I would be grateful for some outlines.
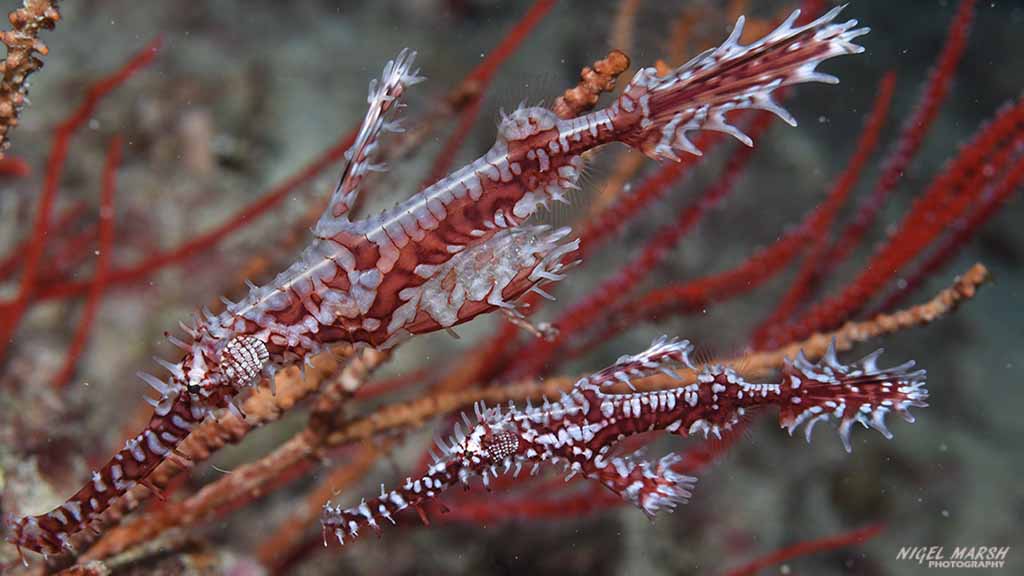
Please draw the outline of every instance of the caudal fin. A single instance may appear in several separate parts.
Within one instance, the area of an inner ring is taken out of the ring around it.
[[[701,150],[686,136],[689,131],[710,130],[730,134],[748,146],[752,145],[751,139],[728,120],[726,114],[734,110],[757,109],[772,112],[791,125],[797,125],[793,116],[772,98],[773,92],[785,86],[809,82],[838,83],[838,77],[816,71],[818,64],[832,57],[863,52],[863,48],[852,41],[869,32],[869,27],[856,28],[857,20],[833,23],[843,8],[838,7],[806,25],[795,26],[801,12],[797,10],[778,27],[762,39],[748,45],[739,43],[743,30],[744,18],[740,17],[730,36],[719,47],[708,50],[663,77],[653,68],[644,68],[637,73],[615,104],[614,118],[635,117],[636,127],[622,140],[657,160],[679,160],[678,151],[701,155]]]
[[[819,363],[811,363],[801,354],[784,366],[782,386],[784,398],[780,407],[780,424],[792,433],[802,425],[809,442],[813,426],[820,421],[834,419],[839,422],[839,434],[846,450],[852,452],[850,437],[851,427],[857,422],[877,430],[887,438],[893,437],[886,425],[885,416],[891,412],[897,413],[910,422],[915,421],[908,408],[927,407],[926,370],[913,370],[913,360],[884,370],[877,367],[877,359],[883,353],[880,349],[851,364],[842,364],[836,357],[834,346],[830,346],[829,350]]]

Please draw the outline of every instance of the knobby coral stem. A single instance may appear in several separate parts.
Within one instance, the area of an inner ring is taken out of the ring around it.
[[[22,7],[9,13],[8,19],[15,30],[0,32],[0,41],[5,45],[7,52],[6,56],[0,64],[0,157],[9,144],[9,134],[12,128],[17,125],[20,111],[27,102],[28,78],[44,64],[38,56],[48,55],[48,48],[38,37],[41,30],[54,28],[61,18],[56,0],[27,0],[22,3]]]

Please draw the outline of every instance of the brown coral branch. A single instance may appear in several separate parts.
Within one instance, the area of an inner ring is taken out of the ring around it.
[[[328,474],[298,505],[294,506],[291,516],[281,522],[278,526],[257,548],[259,558],[264,566],[275,566],[275,573],[283,573],[284,566],[293,561],[305,543],[310,530],[314,528],[325,503],[349,486],[361,480],[382,455],[387,454],[396,443],[396,439],[391,438],[379,443],[369,443],[360,447],[358,452]]]
[[[19,113],[26,102],[29,85],[27,79],[34,72],[43,66],[43,62],[36,55],[46,56],[49,48],[37,38],[42,29],[53,29],[60,18],[56,0],[24,0],[22,7],[10,13],[8,17],[14,30],[0,32],[0,40],[7,48],[7,56],[0,64],[0,153],[9,146],[8,134],[13,127],[17,125]]]

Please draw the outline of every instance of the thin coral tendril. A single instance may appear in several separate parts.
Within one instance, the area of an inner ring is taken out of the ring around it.
[[[87,297],[77,329],[65,357],[64,365],[52,383],[55,388],[61,388],[67,385],[71,378],[78,360],[84,349],[103,294],[105,289],[111,252],[113,248],[114,234],[114,198],[116,191],[116,172],[121,160],[122,150],[122,140],[120,136],[115,136],[109,145],[106,163],[103,173],[99,220],[99,239],[95,269],[91,288]]]
[[[727,572],[725,576],[753,576],[762,570],[794,559],[822,552],[844,548],[860,544],[877,536],[884,531],[885,527],[884,523],[876,523],[854,530],[831,536],[798,543],[783,548],[756,559],[745,565]]]
[[[825,203],[820,217],[808,232],[808,238],[817,243],[805,258],[796,278],[776,308],[755,330],[752,340],[755,347],[763,343],[772,327],[787,318],[805,298],[811,288],[826,255],[828,235],[827,231],[857,181],[876,146],[888,113],[895,87],[895,73],[889,72],[884,76],[862,132],[855,152],[843,173],[836,182]]]

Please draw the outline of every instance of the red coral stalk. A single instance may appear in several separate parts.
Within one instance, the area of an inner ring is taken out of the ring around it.
[[[120,136],[115,136],[108,149],[106,163],[104,169],[99,214],[99,227],[98,254],[91,288],[82,311],[82,315],[71,344],[66,353],[63,367],[53,381],[53,387],[60,388],[65,387],[70,380],[78,361],[85,347],[93,322],[106,287],[108,268],[114,240],[114,197],[116,189],[116,172],[120,163],[122,151],[122,142]]]
[[[808,239],[815,245],[806,257],[796,277],[774,311],[756,328],[752,340],[755,347],[762,347],[772,327],[788,318],[807,297],[820,270],[828,250],[828,230],[859,178],[876,145],[887,116],[895,86],[895,75],[890,72],[884,76],[853,156],[832,189],[812,227],[807,230]]]
[[[988,186],[997,180],[1004,167],[1016,153],[1017,143],[1024,131],[1024,100],[1019,100],[1011,106],[1004,108],[988,125],[983,127],[976,135],[934,180],[924,194],[918,198],[890,237],[875,253],[861,274],[835,295],[816,304],[798,319],[774,331],[767,344],[786,342],[841,323],[863,308],[895,276],[943,234],[950,226],[970,212],[972,207],[983,197]]]
[[[537,0],[481,63],[476,66],[462,82],[462,91],[456,98],[468,101],[456,102],[461,108],[455,129],[443,146],[434,163],[424,184],[426,186],[439,180],[448,173],[460,147],[476,123],[485,92],[501,64],[516,52],[519,47],[536,26],[542,21],[557,3],[555,0]]]
[[[884,524],[878,523],[833,536],[799,543],[783,548],[759,558],[741,567],[729,571],[726,576],[753,576],[763,569],[786,562],[793,559],[825,551],[829,551],[844,548],[862,543],[873,538],[882,532],[885,528]]]
[[[962,0],[952,21],[941,53],[922,90],[913,113],[907,120],[897,140],[895,148],[883,165],[879,181],[869,197],[862,202],[854,219],[835,243],[823,262],[831,270],[844,260],[860,243],[863,237],[875,220],[892,190],[897,186],[923,142],[950,90],[956,70],[965,51],[975,13],[975,0]]]

